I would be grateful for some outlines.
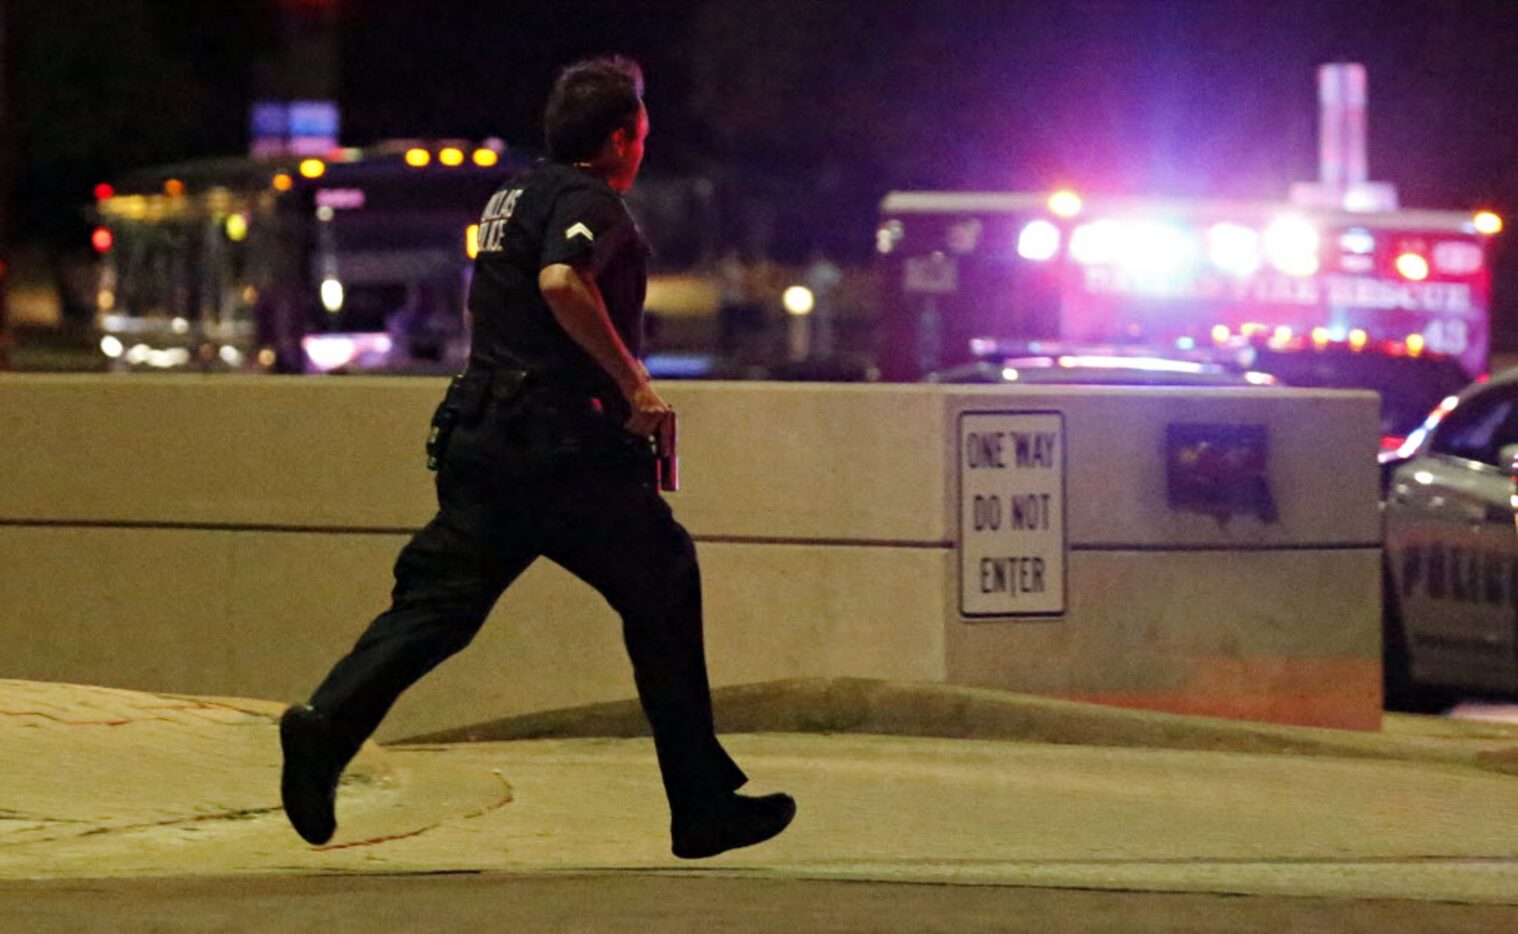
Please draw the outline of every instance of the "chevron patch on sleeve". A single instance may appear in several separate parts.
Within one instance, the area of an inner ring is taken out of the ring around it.
[[[594,241],[594,235],[590,229],[582,222],[577,222],[568,228],[565,232],[565,239],[572,239],[577,236],[582,236],[590,241]]]

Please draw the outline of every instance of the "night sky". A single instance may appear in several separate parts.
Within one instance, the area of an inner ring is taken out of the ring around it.
[[[1046,0],[1038,3],[980,0],[679,0],[540,2],[329,0],[339,52],[337,86],[347,144],[399,136],[501,137],[516,145],[534,146],[542,100],[555,66],[587,53],[622,50],[645,62],[653,127],[647,173],[722,172],[768,181],[784,202],[785,222],[836,225],[866,253],[873,206],[884,191],[902,187],[1044,188],[1065,183],[1087,191],[1284,198],[1289,183],[1316,176],[1314,66],[1330,60],[1364,61],[1370,76],[1370,175],[1398,185],[1405,205],[1444,208],[1491,207],[1518,214],[1518,3],[1511,0]],[[246,103],[268,88],[281,45],[280,14],[322,0],[5,0],[11,10],[19,175],[18,232],[48,241],[67,236],[69,215],[94,182],[137,164],[245,150]]]

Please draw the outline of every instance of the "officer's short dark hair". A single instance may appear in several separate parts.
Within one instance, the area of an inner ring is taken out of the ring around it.
[[[559,162],[575,162],[593,159],[616,129],[635,132],[644,83],[641,67],[632,59],[621,56],[608,56],[584,60],[568,66],[559,73],[550,92],[544,119],[545,141],[549,158]]]

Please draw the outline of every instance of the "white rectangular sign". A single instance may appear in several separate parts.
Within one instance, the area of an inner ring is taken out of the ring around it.
[[[1066,609],[1065,451],[1064,417],[1060,412],[964,412],[958,418],[960,611],[963,617],[1063,616]]]

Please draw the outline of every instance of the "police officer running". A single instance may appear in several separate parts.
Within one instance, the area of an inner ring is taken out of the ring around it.
[[[694,545],[657,490],[651,438],[674,418],[639,362],[647,249],[622,200],[640,169],[648,126],[641,69],[629,59],[614,57],[579,62],[558,74],[543,121],[549,159],[509,180],[484,207],[469,306],[473,330],[469,366],[452,384],[434,417],[428,464],[437,468],[438,513],[398,555],[391,607],[374,621],[304,705],[290,707],[281,718],[283,808],[297,832],[313,845],[327,842],[335,832],[335,789],[345,766],[405,689],[471,641],[502,592],[539,556],[546,556],[596,588],[620,615],[639,699],[649,721],[671,813],[672,852],[689,859],[765,841],[782,831],[795,815],[795,802],[784,793],[752,798],[734,793],[747,780],[715,736],[703,642],[700,579]]]

